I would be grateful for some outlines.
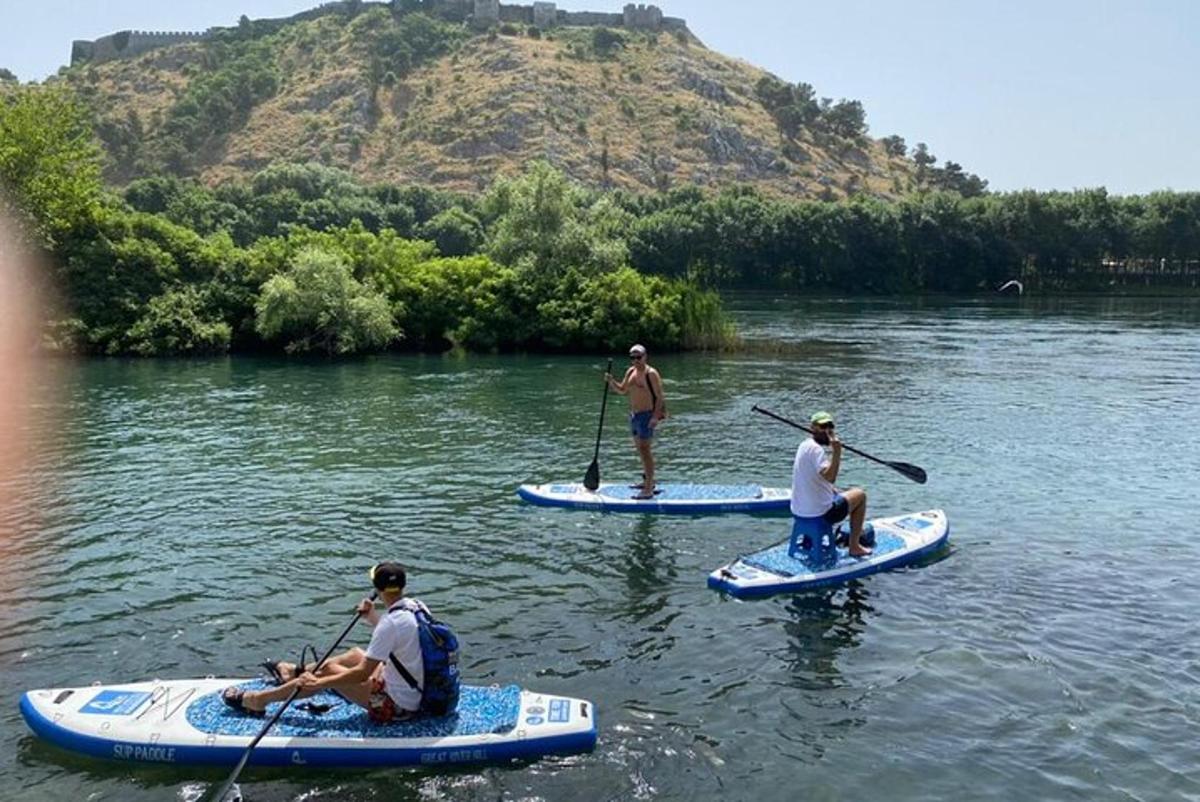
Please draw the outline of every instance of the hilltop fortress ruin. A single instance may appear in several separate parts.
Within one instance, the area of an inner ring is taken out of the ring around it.
[[[543,29],[561,26],[608,26],[632,30],[661,31],[687,30],[686,21],[680,18],[666,17],[657,6],[628,3],[621,13],[587,12],[570,12],[558,9],[555,2],[536,1],[531,5],[500,4],[499,0],[433,0],[429,12],[445,20],[466,23],[477,29],[484,30],[503,23],[530,25]],[[202,41],[227,28],[217,26],[202,32],[157,32],[124,30],[93,40],[77,40],[72,43],[71,65],[103,62],[134,57],[155,48],[188,42]],[[400,0],[383,3],[358,0],[336,0],[286,18],[255,21],[256,26],[264,25],[282,27],[290,23],[336,13],[353,14],[368,6],[389,6],[395,14],[399,12]]]

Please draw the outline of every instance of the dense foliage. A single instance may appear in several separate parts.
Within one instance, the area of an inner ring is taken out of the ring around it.
[[[98,202],[100,195],[99,150],[92,136],[88,118],[65,89],[47,88],[36,91],[16,89],[0,92],[0,190],[0,211],[13,218],[43,246],[52,247],[68,232],[76,220],[88,217]]]
[[[643,276],[627,266],[627,251],[615,228],[632,219],[609,201],[588,197],[547,166],[539,166],[525,176],[499,184],[479,203],[421,187],[363,187],[338,171],[315,165],[276,165],[247,181],[210,189],[182,179],[161,177],[132,182],[121,199],[104,193],[99,180],[99,154],[66,90],[32,87],[4,100],[0,110],[0,179],[31,234],[54,258],[71,317],[52,323],[51,336],[61,347],[108,354],[201,354],[260,348],[347,354],[390,347],[589,350],[619,348],[638,338],[662,349],[721,345],[731,336],[716,296],[685,281]]]
[[[740,186],[712,195],[692,186],[650,195],[585,190],[545,163],[532,165],[523,175],[498,181],[481,197],[460,196],[420,186],[365,186],[341,171],[318,165],[276,164],[245,180],[207,187],[186,179],[159,176],[132,182],[118,199],[100,187],[99,156],[85,120],[65,89],[23,86],[0,94],[0,180],[25,231],[53,256],[72,316],[53,325],[52,336],[61,345],[99,353],[198,354],[251,349],[348,353],[385,348],[610,350],[640,339],[660,349],[719,346],[731,338],[718,298],[702,286],[850,293],[973,292],[1019,276],[1045,287],[1079,288],[1102,283],[1104,262],[1114,259],[1193,260],[1200,258],[1200,194],[1163,192],[1141,197],[1111,197],[1103,190],[982,195],[927,190],[893,203],[863,196],[837,203],[780,199]]]
[[[1101,268],[1103,261],[1142,258],[1175,260],[1200,259],[1200,194],[1164,192],[1138,197],[1112,197],[1102,189],[1067,192],[1022,192],[965,198],[952,192],[919,193],[893,203],[863,197],[840,203],[796,202],[767,198],[749,190],[733,189],[712,197],[688,190],[633,201],[637,220],[628,236],[631,264],[643,272],[698,278],[722,285],[799,290],[810,289],[843,292],[972,292],[1022,275],[1048,286],[1083,289],[1107,279]]]

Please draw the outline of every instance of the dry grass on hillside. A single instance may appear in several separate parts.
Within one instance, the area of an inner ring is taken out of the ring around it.
[[[283,78],[278,94],[255,107],[244,124],[206,150],[200,176],[208,182],[247,175],[276,160],[317,161],[342,167],[369,181],[425,183],[458,190],[479,190],[498,176],[520,172],[531,160],[544,159],[586,184],[644,190],[694,183],[713,188],[741,181],[781,195],[833,198],[856,192],[896,196],[912,182],[912,163],[888,157],[876,139],[861,146],[807,132],[800,141],[786,142],[753,91],[764,71],[665,32],[657,36],[625,33],[626,46],[606,60],[580,55],[591,36],[590,29],[558,29],[548,38],[476,35],[454,52],[371,94],[366,54],[338,29],[346,23],[328,16],[310,22],[275,55]],[[182,45],[94,68],[91,81],[107,115],[117,118],[134,111],[150,137],[197,65],[203,45]]]

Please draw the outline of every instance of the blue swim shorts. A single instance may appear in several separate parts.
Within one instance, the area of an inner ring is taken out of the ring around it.
[[[845,519],[849,511],[848,500],[840,493],[835,495],[834,500],[829,510],[824,513],[823,518],[825,522],[831,525],[836,524]]]
[[[630,420],[632,435],[636,438],[644,440],[650,440],[653,436],[653,428],[650,424],[653,413],[652,409],[647,411],[631,413]]]

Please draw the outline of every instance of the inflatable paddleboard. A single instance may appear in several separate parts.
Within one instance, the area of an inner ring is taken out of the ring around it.
[[[745,556],[712,572],[708,578],[708,586],[739,598],[759,597],[780,593],[793,592],[837,583],[910,564],[943,547],[949,536],[949,523],[942,509],[873,520],[876,541],[873,553],[865,558],[850,557],[845,547],[838,548],[836,564],[819,570],[810,565],[802,552],[793,558],[788,556],[789,540]]]
[[[595,709],[589,701],[527,691],[515,686],[462,686],[459,706],[454,715],[378,725],[370,722],[364,710],[327,691],[293,703],[251,753],[250,764],[331,767],[431,765],[505,761],[551,754],[571,754],[593,750],[597,737]],[[234,765],[267,721],[232,710],[220,698],[221,689],[233,684],[255,689],[267,687],[265,680],[211,679],[158,681],[106,686],[34,690],[23,694],[19,709],[35,734],[66,749],[98,757],[132,761],[184,764]],[[299,706],[304,701],[329,706],[322,714]],[[270,705],[268,716],[281,704]]]
[[[522,484],[518,489],[518,495],[524,500],[537,505],[614,512],[681,514],[713,514],[737,512],[768,512],[789,510],[791,488],[767,488],[756,485],[660,484],[653,499],[634,499],[640,491],[626,484],[604,483],[593,493],[578,483]]]

